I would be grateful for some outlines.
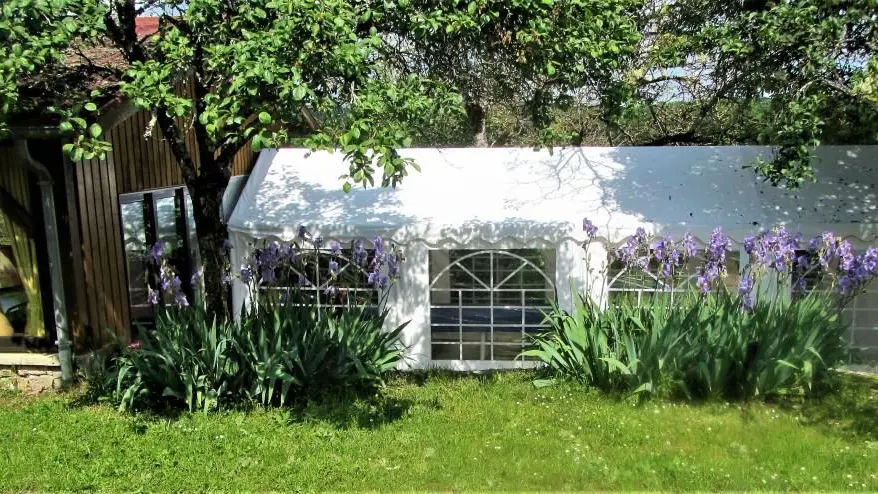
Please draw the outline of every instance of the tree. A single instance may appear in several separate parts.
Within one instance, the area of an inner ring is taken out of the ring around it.
[[[209,311],[224,314],[221,277],[228,257],[222,246],[227,234],[220,215],[220,202],[229,179],[232,156],[248,143],[258,148],[293,143],[317,149],[340,148],[351,163],[343,188],[369,184],[394,185],[407,174],[410,163],[395,152],[431,127],[434,119],[465,110],[481,138],[487,99],[509,98],[528,108],[531,122],[543,129],[551,108],[569,99],[568,91],[586,86],[596,98],[639,36],[624,14],[633,0],[517,0],[511,3],[492,0],[436,2],[311,0],[150,0],[137,6],[132,0],[12,0],[15,6],[3,10],[9,20],[2,32],[22,62],[3,74],[5,116],[16,103],[16,95],[31,91],[46,98],[50,86],[56,90],[52,112],[61,117],[61,127],[74,137],[64,149],[76,159],[99,155],[107,150],[94,114],[100,98],[119,89],[137,106],[152,112],[154,124],[168,141],[191,193]],[[144,39],[136,36],[136,15],[150,9],[160,11],[159,33]],[[107,48],[121,54],[122,64],[99,63],[84,54],[97,48]],[[94,74],[70,91],[55,73]],[[175,94],[174,84],[182,78],[192,82],[192,94]],[[183,137],[191,128],[198,149],[187,149]],[[81,54],[79,66],[69,70],[68,52]],[[44,47],[22,55],[16,46]],[[39,83],[21,85],[31,73]]]
[[[633,54],[640,38],[637,25],[630,16],[639,4],[637,0],[482,0],[439,2],[427,0],[404,1],[382,20],[387,32],[388,63],[401,74],[414,74],[443,82],[455,89],[462,97],[472,145],[489,146],[486,127],[489,111],[512,113],[540,132],[551,128],[553,109],[565,107],[579,95],[600,103],[627,57]]]
[[[813,178],[810,152],[826,136],[838,141],[874,141],[878,135],[878,60],[874,57],[878,36],[878,4],[873,0],[799,0],[780,2],[765,0],[682,0],[675,2],[649,1],[639,15],[640,30],[644,33],[642,46],[620,83],[625,103],[615,107],[620,110],[608,123],[620,142],[654,145],[679,144],[706,144],[722,141],[738,142],[751,140],[780,146],[773,159],[755,164],[757,170],[766,180],[795,187]],[[647,128],[638,124],[644,121],[652,123]]]
[[[343,180],[346,191],[355,185],[374,185],[378,176],[381,185],[396,185],[408,172],[409,161],[400,157],[396,150],[409,144],[418,127],[427,124],[434,116],[460,107],[454,93],[426,79],[414,76],[390,77],[380,58],[381,37],[374,24],[382,15],[383,3],[291,0],[195,0],[187,2],[156,0],[139,6],[129,0],[14,0],[14,6],[4,6],[3,36],[15,42],[8,51],[20,57],[3,73],[4,115],[8,115],[21,91],[21,79],[29,74],[52,76],[63,65],[67,51],[108,46],[121,53],[126,69],[86,62],[76,73],[94,72],[119,82],[106,90],[120,89],[136,105],[151,112],[154,123],[168,141],[193,199],[196,228],[203,265],[207,308],[211,314],[226,314],[222,279],[228,256],[223,246],[227,233],[221,217],[221,201],[230,177],[232,157],[246,144],[259,148],[294,143],[317,149],[340,148],[349,160],[350,172]],[[54,111],[64,119],[60,127],[76,136],[65,148],[76,160],[106,152],[100,129],[89,116],[98,107],[93,100],[103,95],[99,91],[67,91]],[[135,21],[138,14],[150,8],[160,8],[159,33],[144,39],[137,37]],[[181,79],[191,81],[192,94],[176,94],[173,87]],[[191,127],[198,149],[188,149],[183,139]],[[31,52],[22,52],[20,46],[36,46]],[[47,77],[57,86],[57,78]]]

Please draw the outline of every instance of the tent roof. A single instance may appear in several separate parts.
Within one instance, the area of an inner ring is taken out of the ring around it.
[[[476,238],[492,243],[508,237],[528,243],[533,241],[556,243],[568,238],[582,240],[582,219],[588,216],[600,229],[599,235],[616,243],[642,225],[651,231],[679,234],[687,230],[704,240],[719,225],[739,243],[746,235],[781,224],[810,235],[828,229],[867,241],[875,237],[878,224],[878,198],[876,194],[878,146],[848,147],[827,146],[818,149],[817,182],[792,191],[761,182],[747,166],[760,156],[769,157],[770,148],[750,146],[712,147],[555,148],[554,152],[524,148],[404,149],[400,154],[415,159],[423,171],[412,171],[396,189],[356,189],[345,195],[340,177],[349,171],[342,154],[294,149],[263,150],[228,223],[231,230],[255,238],[292,238],[301,224],[325,238],[371,237],[379,234],[403,243],[419,238],[430,243],[450,242],[464,244]]]

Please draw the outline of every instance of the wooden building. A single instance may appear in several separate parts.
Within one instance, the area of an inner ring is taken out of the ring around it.
[[[66,303],[66,317],[75,349],[80,352],[99,347],[111,339],[111,333],[127,341],[135,323],[150,320],[151,308],[146,302],[144,264],[149,245],[159,239],[176,241],[185,248],[179,251],[193,271],[198,265],[198,256],[190,202],[180,169],[158,127],[151,124],[151,114],[136,109],[126,102],[119,102],[102,111],[104,134],[113,146],[106,158],[73,162],[62,153],[63,137],[54,132],[54,127],[17,133],[15,138],[0,143],[0,198],[4,198],[0,224],[29,223],[16,229],[28,235],[34,248],[33,255],[16,259],[16,271],[35,279],[39,294],[29,298],[42,301],[43,322],[28,322],[28,327],[46,329],[5,337],[0,332],[0,351],[52,346],[54,342],[52,284],[47,261],[47,242],[41,226],[45,213],[38,189],[41,179],[30,164],[39,163],[50,173],[61,254],[61,267]],[[230,210],[236,197],[234,193],[254,162],[255,153],[246,145],[235,158],[226,207]],[[197,157],[197,150],[190,132],[190,148]],[[186,82],[180,82],[178,91],[187,92]]]

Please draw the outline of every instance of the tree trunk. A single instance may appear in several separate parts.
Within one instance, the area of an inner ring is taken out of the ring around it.
[[[199,177],[199,183],[194,187],[190,184],[189,189],[193,202],[194,216],[203,271],[205,303],[208,316],[223,319],[229,315],[228,296],[228,288],[223,279],[229,260],[228,252],[224,245],[227,238],[227,229],[222,216],[222,199],[229,180],[219,175],[218,177]]]
[[[486,132],[486,112],[484,106],[477,102],[468,102],[464,105],[467,116],[469,126],[473,136],[473,146],[478,147],[488,147]]]

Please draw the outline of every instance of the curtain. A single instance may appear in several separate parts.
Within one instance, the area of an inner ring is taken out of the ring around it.
[[[45,337],[46,333],[43,316],[42,298],[40,289],[35,242],[20,225],[17,224],[0,208],[0,219],[9,237],[18,274],[21,280],[27,301],[27,323],[25,329],[25,336]],[[23,163],[14,160],[10,160],[0,165],[0,184],[17,202],[28,210],[30,209],[30,195],[27,171]]]

